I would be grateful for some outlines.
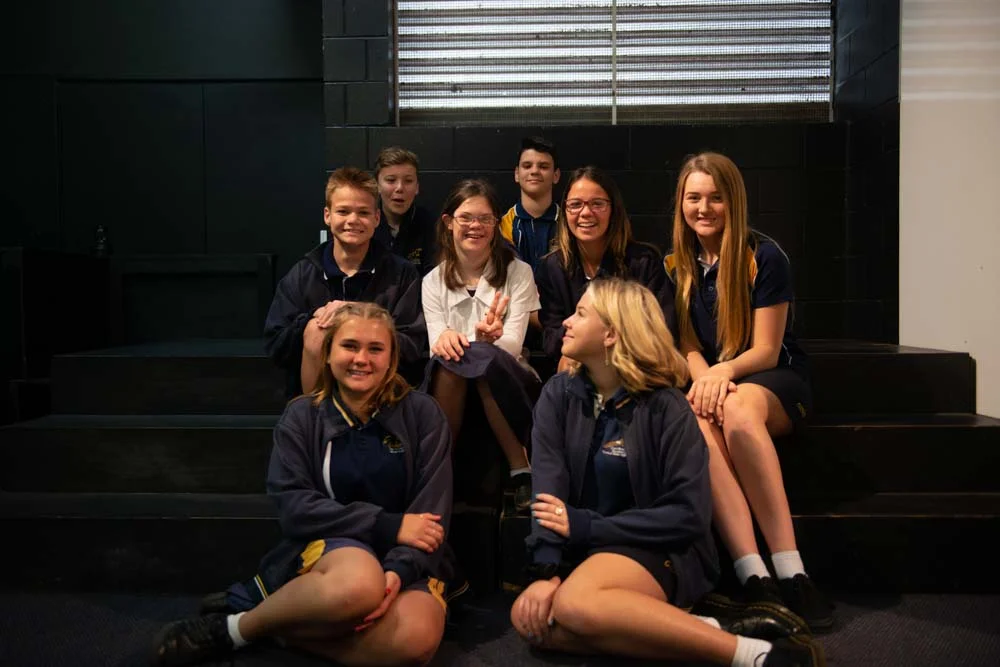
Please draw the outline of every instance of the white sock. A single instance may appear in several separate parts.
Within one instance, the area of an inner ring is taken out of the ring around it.
[[[245,612],[240,612],[240,613],[229,615],[227,618],[227,630],[235,648],[238,649],[247,646],[249,642],[243,638],[239,631],[238,622]]]
[[[512,468],[510,471],[510,477],[512,478],[517,475],[523,473],[530,473],[530,467],[520,467],[518,468]]]
[[[799,574],[805,574],[804,566],[798,550],[773,553],[771,558],[775,573],[778,579],[789,579]]]
[[[766,566],[762,558],[759,553],[753,553],[742,557],[734,561],[734,570],[742,586],[751,576],[755,575],[762,578],[770,576]]]
[[[696,615],[692,615],[696,618],[700,620],[717,629],[721,629],[720,622],[716,618]]]
[[[766,641],[737,635],[737,644],[735,653],[730,667],[759,667],[763,662],[762,658],[766,656],[772,648],[772,644]]]

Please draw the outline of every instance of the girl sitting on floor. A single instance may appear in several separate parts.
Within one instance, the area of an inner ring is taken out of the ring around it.
[[[688,379],[684,362],[675,349],[655,296],[635,282],[610,279],[592,281],[566,324],[561,353],[572,361],[571,368],[547,381],[536,407],[532,459],[536,500],[531,507],[534,519],[528,543],[535,581],[524,590],[511,609],[511,621],[520,635],[541,648],[579,653],[602,653],[657,660],[696,660],[737,667],[815,666],[824,664],[822,649],[802,633],[805,623],[779,605],[729,606],[724,616],[698,617],[683,611],[710,590],[719,570],[710,530],[711,503],[706,446],[684,395],[677,389]]]
[[[318,391],[290,402],[275,429],[266,489],[277,505],[284,540],[264,558],[258,576],[230,588],[223,607],[227,610],[173,623],[162,630],[154,642],[154,665],[188,665],[226,657],[235,649],[264,638],[278,638],[289,645],[346,665],[425,664],[435,653],[443,633],[446,609],[442,579],[451,566],[444,543],[450,518],[452,491],[450,433],[444,416],[432,398],[411,390],[398,372],[399,348],[391,314],[372,303],[349,303],[338,307],[320,349],[324,364]]]

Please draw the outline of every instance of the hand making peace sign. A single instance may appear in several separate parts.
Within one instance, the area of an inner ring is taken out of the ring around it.
[[[475,325],[475,340],[482,342],[493,343],[503,335],[503,319],[510,301],[510,297],[501,294],[498,290],[494,296],[493,302],[484,315],[483,319]]]

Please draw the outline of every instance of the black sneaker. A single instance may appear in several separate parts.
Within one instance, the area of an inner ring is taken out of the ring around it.
[[[199,615],[206,615],[218,613],[233,614],[237,611],[228,604],[228,591],[220,591],[209,594],[201,598],[199,608]]]
[[[768,602],[786,606],[779,588],[771,577],[760,577],[756,575],[751,575],[744,584],[740,596],[740,600],[748,604],[760,602]]]
[[[230,656],[235,648],[228,632],[226,614],[217,613],[179,621],[170,624],[161,629],[154,640],[151,664],[157,667],[174,667],[196,664],[211,660],[217,660]]]
[[[826,667],[825,657],[822,647],[810,638],[806,636],[793,636],[788,638],[775,640],[772,644],[772,648],[761,661],[760,656],[754,663],[754,667]]]
[[[804,574],[799,574],[792,578],[780,580],[779,585],[782,597],[786,606],[804,619],[814,633],[829,631],[833,626],[834,622],[833,613],[833,606],[827,597],[818,589],[810,578]]]
[[[508,490],[513,494],[514,506],[516,511],[520,512],[528,509],[532,502],[532,481],[530,472],[521,472],[509,478],[507,485]]]
[[[747,604],[736,602],[717,592],[706,596],[691,611],[702,616],[709,616],[719,621],[721,629],[732,634],[768,640],[773,640],[808,633],[808,627],[805,621],[782,605],[769,602],[762,602]]]

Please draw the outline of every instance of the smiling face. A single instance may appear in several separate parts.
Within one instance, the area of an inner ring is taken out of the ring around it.
[[[457,250],[465,255],[477,256],[490,251],[496,227],[496,218],[488,199],[482,196],[472,196],[461,203],[450,217],[447,213],[444,217],[447,226],[451,233],[453,242]]]
[[[380,170],[377,177],[378,186],[383,206],[387,214],[398,216],[407,212],[412,205],[415,198],[419,192],[419,184],[416,166],[410,164],[401,164],[384,167]]]
[[[331,231],[335,242],[345,247],[354,248],[367,246],[379,222],[379,212],[374,198],[369,192],[350,186],[340,186],[332,192],[327,206],[324,210],[324,219]]]
[[[352,317],[341,325],[335,334],[330,349],[328,364],[341,394],[346,399],[360,403],[367,402],[385,378],[391,363],[393,335],[384,322],[376,319],[366,319],[358,317]]]
[[[703,242],[720,238],[725,228],[727,217],[727,206],[720,191],[716,187],[715,181],[712,176],[704,172],[694,171],[688,175],[684,187],[684,191],[682,199],[682,211],[686,223]]]
[[[605,348],[613,342],[613,333],[594,309],[590,292],[586,290],[578,303],[575,312],[563,322],[565,331],[562,342],[561,354],[586,365],[597,360],[602,364],[605,353]]]
[[[550,196],[554,185],[559,182],[560,172],[554,165],[553,157],[547,153],[540,152],[533,149],[527,149],[522,152],[514,174],[515,182],[519,184],[521,191],[531,197]]]
[[[567,193],[565,201],[565,214],[570,232],[578,241],[583,243],[602,239],[607,233],[611,216],[611,199],[609,195],[600,185],[586,178],[581,178],[574,182]]]

